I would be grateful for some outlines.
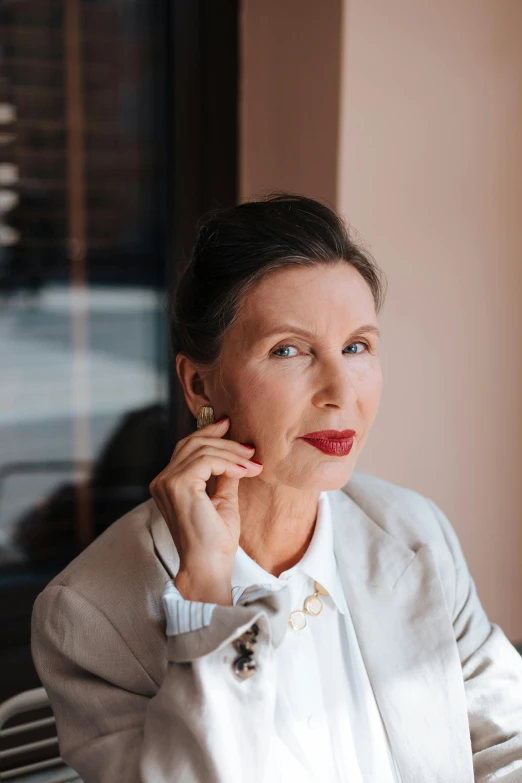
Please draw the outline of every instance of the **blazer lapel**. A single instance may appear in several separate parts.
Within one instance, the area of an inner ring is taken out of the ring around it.
[[[473,783],[474,777],[467,711],[461,666],[451,620],[448,614],[433,555],[428,545],[421,545],[415,552],[387,533],[364,512],[343,490],[331,494],[336,553],[341,580],[371,685],[404,783],[440,783],[445,780],[454,783]]]
[[[156,554],[162,563],[170,578],[173,578],[179,570],[180,558],[168,527],[153,498],[148,501],[151,505],[151,515],[149,523],[153,545]]]

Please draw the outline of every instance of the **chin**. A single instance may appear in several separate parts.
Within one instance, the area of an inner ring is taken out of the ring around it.
[[[303,474],[295,479],[282,482],[288,486],[308,492],[317,492],[334,490],[342,488],[349,480],[354,469],[353,465],[348,466],[330,462],[325,464],[321,467],[316,465],[312,472],[307,475]]]

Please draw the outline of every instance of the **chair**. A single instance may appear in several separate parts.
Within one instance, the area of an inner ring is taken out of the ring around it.
[[[55,728],[55,720],[45,688],[41,687],[20,693],[0,704],[0,781],[12,781],[12,783],[64,783],[82,783],[77,773],[65,764],[58,754],[58,741]],[[26,735],[36,732],[40,738],[43,732],[46,738],[27,741]],[[41,718],[42,711],[46,711],[51,714]],[[49,757],[49,753],[55,749],[56,753]],[[39,711],[40,717],[35,716]],[[17,722],[12,723],[15,717]]]

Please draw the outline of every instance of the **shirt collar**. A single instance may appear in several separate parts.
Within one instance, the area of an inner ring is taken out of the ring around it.
[[[346,604],[344,594],[339,577],[337,563],[335,558],[331,503],[327,491],[322,491],[319,495],[317,517],[314,532],[309,546],[300,561],[277,577],[264,569],[249,556],[240,546],[237,550],[232,571],[232,586],[236,587],[256,584],[269,586],[273,589],[280,589],[295,572],[303,572],[325,588],[342,614],[346,613]]]

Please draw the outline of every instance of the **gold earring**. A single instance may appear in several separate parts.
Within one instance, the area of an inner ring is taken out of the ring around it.
[[[214,423],[214,410],[212,406],[201,406],[198,412],[197,419],[197,428],[198,430],[206,425]]]

